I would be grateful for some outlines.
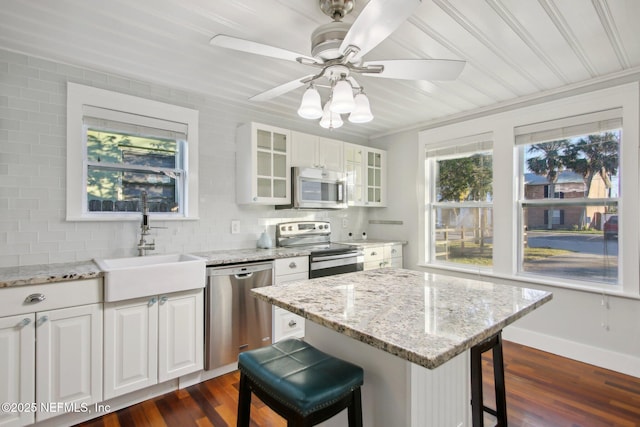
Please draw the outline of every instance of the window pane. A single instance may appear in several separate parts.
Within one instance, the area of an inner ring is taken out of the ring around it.
[[[140,195],[142,191],[146,191],[149,199],[149,211],[154,212],[179,212],[179,188],[180,172],[178,166],[180,145],[179,141],[153,137],[136,136],[117,132],[88,128],[87,133],[87,177],[87,206],[89,212],[132,212],[141,210]]]
[[[88,128],[87,135],[87,157],[89,162],[102,162],[106,163],[143,165],[167,168],[176,168],[176,158],[178,154],[178,141],[164,139],[135,136],[114,132],[107,132]]]
[[[618,278],[618,215],[615,204],[607,206],[576,206],[540,205],[524,207],[523,212],[525,223],[535,225],[524,227],[522,236],[523,250],[522,271],[547,276],[558,277],[573,280],[613,284],[617,284]],[[553,219],[552,224],[548,224],[549,217]],[[583,222],[589,225],[581,228]],[[542,223],[547,219],[547,224]]]
[[[523,225],[521,271],[536,274],[572,280],[613,284],[618,284],[618,215],[617,211],[620,182],[618,173],[621,130],[614,130],[584,135],[573,138],[523,145],[523,188],[521,218]]]
[[[436,194],[436,201],[441,202],[452,202],[473,201],[482,202],[491,201],[492,183],[492,155],[483,153],[481,154],[474,154],[469,156],[437,161]]]
[[[141,210],[141,191],[147,191],[149,203],[149,212],[179,212],[179,193],[177,189],[177,180],[160,172],[121,170],[105,167],[93,166],[89,165],[87,172],[87,190],[88,210],[92,212],[100,212],[112,211],[125,212]]]
[[[493,230],[492,208],[488,207],[480,208],[469,207],[451,208],[436,207],[434,211],[435,225],[434,233],[435,237],[435,245],[434,258],[439,261],[444,261],[485,266],[492,266]]]

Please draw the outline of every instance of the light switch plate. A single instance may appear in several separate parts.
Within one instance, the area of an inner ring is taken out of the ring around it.
[[[234,234],[239,234],[240,232],[240,221],[238,220],[232,220],[231,223],[231,233]]]

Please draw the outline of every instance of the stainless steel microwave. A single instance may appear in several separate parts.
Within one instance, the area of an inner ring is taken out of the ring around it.
[[[276,208],[281,209],[291,208],[298,209],[340,209],[347,208],[347,195],[346,176],[341,172],[334,171],[318,168],[309,168],[293,167],[291,175],[292,187],[292,205],[276,206]]]

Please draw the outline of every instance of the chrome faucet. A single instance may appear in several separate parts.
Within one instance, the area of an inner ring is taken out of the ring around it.
[[[142,191],[141,194],[142,212],[141,233],[140,240],[137,246],[139,256],[144,256],[148,250],[155,250],[155,241],[147,242],[144,237],[150,234],[149,215],[147,197],[146,191]]]

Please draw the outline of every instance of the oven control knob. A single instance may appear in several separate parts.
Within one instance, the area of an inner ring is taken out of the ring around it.
[[[286,227],[285,226],[281,226],[280,230],[284,232],[285,230],[286,232]]]
[[[292,231],[293,229],[292,225],[291,227],[290,225],[288,228],[289,231]]]

